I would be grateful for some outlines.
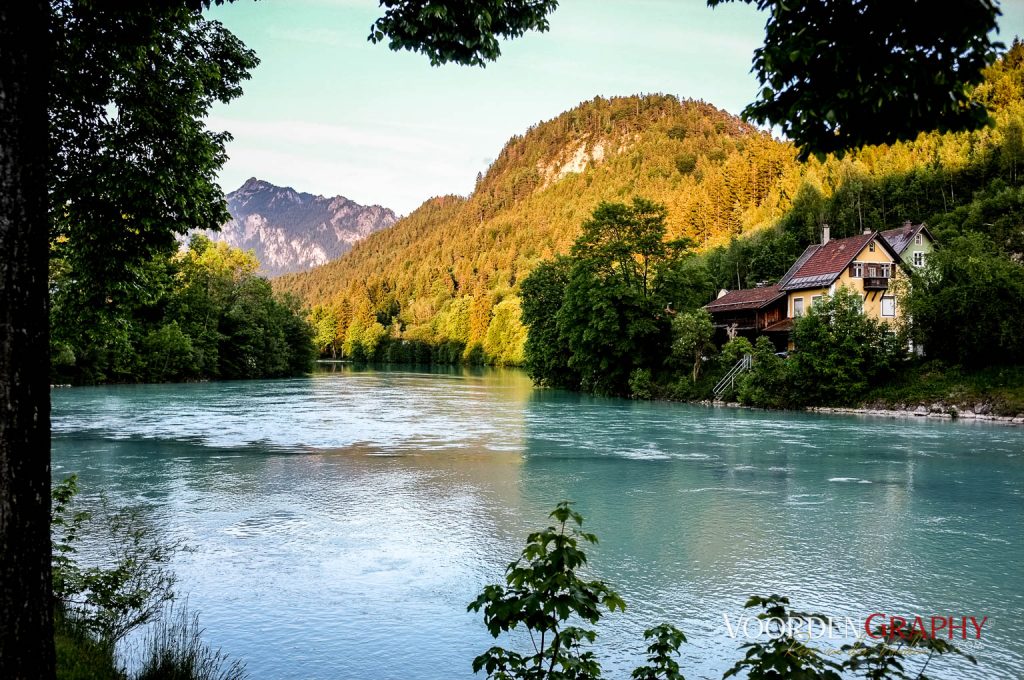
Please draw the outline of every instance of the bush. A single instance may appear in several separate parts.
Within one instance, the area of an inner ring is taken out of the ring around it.
[[[862,300],[858,294],[840,287],[833,296],[827,296],[811,307],[806,315],[796,320],[794,327],[794,346],[791,371],[793,383],[789,401],[798,405],[813,404],[846,405],[856,403],[873,387],[892,374],[908,357],[906,338],[900,330],[884,322],[867,317],[862,312]]]
[[[792,382],[789,363],[777,355],[775,345],[765,336],[761,336],[757,340],[752,352],[753,362],[751,370],[741,375],[737,380],[738,399],[744,404],[766,408],[782,408],[792,405],[795,400],[792,393]]]
[[[654,387],[650,370],[648,369],[634,369],[630,375],[629,384],[630,396],[634,399],[651,399],[654,395]]]

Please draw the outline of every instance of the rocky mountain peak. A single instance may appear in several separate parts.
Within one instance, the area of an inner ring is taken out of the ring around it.
[[[207,234],[214,240],[226,242],[233,246],[254,251],[260,263],[260,271],[269,276],[307,270],[337,258],[349,250],[357,242],[374,232],[391,226],[397,218],[393,211],[379,205],[363,206],[343,196],[326,197],[298,191],[291,187],[278,186],[252,176],[236,190],[226,195],[231,218],[220,231]]]

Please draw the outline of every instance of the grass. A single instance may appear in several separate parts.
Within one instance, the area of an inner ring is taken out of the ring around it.
[[[54,620],[57,675],[58,680],[126,680],[126,675],[117,667],[112,647],[96,640],[82,624],[58,611]]]
[[[232,661],[219,649],[212,649],[202,641],[203,630],[199,624],[197,614],[189,613],[187,606],[168,607],[165,614],[151,631],[144,644],[141,666],[132,680],[243,680],[246,676],[244,664],[237,660]]]
[[[191,613],[184,607],[169,607],[162,618],[153,627],[143,643],[138,670],[129,675],[118,663],[112,646],[97,640],[82,623],[58,611],[55,617],[55,643],[58,680],[243,680],[246,676],[244,665],[239,660],[232,661],[218,649],[214,650],[203,642],[197,614]]]
[[[969,371],[956,366],[949,366],[937,361],[930,361],[912,365],[899,374],[895,375],[889,384],[872,390],[864,400],[865,404],[889,408],[941,402],[949,406],[955,405],[962,410],[975,408],[977,404],[986,404],[994,415],[1014,416],[1024,413],[1024,366],[993,367]]]

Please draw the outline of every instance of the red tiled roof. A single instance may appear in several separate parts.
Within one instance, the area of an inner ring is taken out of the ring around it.
[[[709,303],[706,307],[709,311],[718,311],[748,309],[757,309],[778,299],[785,295],[777,285],[730,291],[725,295]]]
[[[874,237],[874,233],[870,233],[842,239],[831,240],[816,251],[795,274],[793,278],[841,273],[849,264]]]

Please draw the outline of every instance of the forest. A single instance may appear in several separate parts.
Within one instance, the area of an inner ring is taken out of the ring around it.
[[[290,376],[310,371],[314,357],[312,331],[296,299],[275,294],[268,280],[255,274],[259,263],[252,254],[196,234],[182,251],[158,254],[136,266],[132,280],[107,292],[104,300],[95,300],[64,258],[51,258],[51,369],[53,383],[155,382]]]
[[[926,223],[940,244],[973,233],[972,247],[995,255],[1012,280],[1017,270],[1010,265],[1023,250],[1024,192],[1020,166],[1024,159],[1024,47],[1015,42],[970,94],[991,111],[992,125],[964,133],[922,133],[914,141],[865,147],[838,157],[834,153],[800,162],[794,145],[779,140],[708,104],[661,95],[593,99],[510,140],[468,197],[448,196],[431,199],[392,228],[369,237],[341,259],[309,272],[275,279],[274,288],[297,295],[312,312],[318,350],[324,355],[393,362],[523,364],[525,346],[523,280],[541,264],[568,254],[597,207],[605,202],[628,205],[636,197],[664,206],[665,241],[687,240],[689,256],[675,268],[687,285],[668,301],[680,312],[708,303],[720,288],[748,287],[778,278],[827,223],[836,238],[899,226],[906,221]]]

